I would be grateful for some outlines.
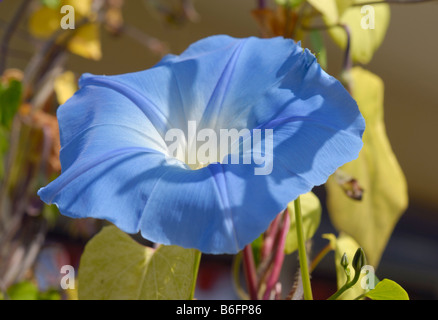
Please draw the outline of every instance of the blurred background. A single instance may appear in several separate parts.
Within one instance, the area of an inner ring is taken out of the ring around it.
[[[429,2],[419,4],[391,5],[391,20],[385,40],[367,68],[382,78],[385,84],[385,118],[388,135],[394,151],[407,178],[409,191],[409,208],[398,223],[385,251],[377,272],[378,276],[390,278],[402,285],[413,299],[438,299],[438,151],[437,145],[438,95],[438,60],[435,56],[438,51],[438,2]],[[85,72],[100,74],[117,74],[147,69],[159,61],[163,43],[171,53],[178,54],[195,41],[210,35],[227,34],[237,37],[259,36],[258,26],[251,13],[257,2],[252,0],[197,0],[193,2],[196,13],[192,12],[191,19],[180,21],[175,17],[165,17],[154,10],[148,1],[132,0],[124,2],[123,17],[131,28],[129,34],[116,35],[102,31],[102,60],[93,61],[74,55],[68,56],[67,67],[78,75]],[[229,259],[225,257],[207,257],[203,259],[199,279],[198,298],[236,298],[229,275]],[[55,265],[63,265],[65,261],[78,259],[83,243],[79,236],[73,241],[66,237],[63,228],[52,231],[47,241],[55,246],[47,246],[44,254],[49,255],[60,248],[55,245],[59,242],[69,249],[67,254],[57,252]],[[333,257],[328,255],[313,275],[313,283],[316,297],[324,297],[336,287]],[[29,45],[24,36],[15,35],[9,45],[18,53],[10,55],[6,67],[22,69],[26,66],[31,56]],[[328,72],[336,77],[341,71],[343,52],[326,37],[325,42],[328,49]],[[0,38],[4,31],[4,27],[22,1],[4,0],[0,4]],[[319,243],[319,234],[335,232],[325,212],[323,220],[315,240],[315,253],[324,242]],[[154,43],[152,39],[159,39],[158,50],[150,50],[144,45]],[[325,192],[323,188],[317,188],[316,192],[324,204]],[[287,263],[296,264],[296,256],[292,256]],[[25,33],[27,26],[23,25],[18,29]],[[38,259],[45,261],[41,254]],[[53,266],[46,263],[49,270]],[[39,268],[45,268],[43,262]]]

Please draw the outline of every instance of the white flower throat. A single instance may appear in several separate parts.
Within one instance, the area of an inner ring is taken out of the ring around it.
[[[171,129],[166,132],[165,139],[168,149],[168,155],[177,159],[188,165],[191,169],[196,170],[204,167],[209,164],[219,162],[224,164],[247,165],[255,165],[254,172],[255,175],[269,175],[273,169],[273,129],[253,129],[252,131],[248,129],[221,129],[218,131],[211,128],[205,128],[198,131],[197,125],[196,121],[188,121],[187,130],[187,136],[183,130],[177,128]]]

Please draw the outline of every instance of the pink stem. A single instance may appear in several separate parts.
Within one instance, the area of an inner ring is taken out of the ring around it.
[[[244,248],[243,253],[243,264],[245,277],[248,289],[248,292],[251,300],[258,300],[257,287],[257,280],[255,264],[251,245],[249,245]]]
[[[274,220],[269,227],[266,233],[262,248],[261,255],[261,259],[262,261],[266,259],[270,254],[272,250],[278,230],[281,218],[281,214],[279,214]]]
[[[266,284],[266,290],[263,297],[263,300],[268,300],[270,297],[273,289],[278,281],[279,277],[282,267],[285,255],[284,251],[287,233],[288,233],[290,225],[290,215],[286,210],[283,216],[283,224],[279,236],[279,240],[278,245],[276,249],[275,257],[273,265],[273,268],[269,277]]]

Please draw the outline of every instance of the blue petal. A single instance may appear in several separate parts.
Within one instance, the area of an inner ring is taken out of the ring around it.
[[[58,110],[62,148],[61,153],[62,175],[38,193],[46,203],[55,203],[63,214],[76,218],[89,217],[109,220],[128,233],[141,232],[144,237],[155,242],[199,249],[207,253],[236,253],[264,232],[276,215],[286,208],[288,203],[317,185],[323,184],[338,167],[356,158],[362,146],[361,140],[365,125],[356,104],[340,83],[322,70],[311,53],[290,40],[279,38],[262,40],[257,38],[237,39],[226,36],[215,36],[197,42],[179,56],[169,56],[153,68],[140,72],[117,76],[102,76],[84,75],[80,82],[81,90]],[[257,148],[249,151],[240,150],[240,165],[214,163],[200,170],[190,170],[187,165],[169,156],[163,138],[167,130],[177,127],[187,133],[187,121],[197,121],[198,128],[229,129],[272,129],[274,133],[273,150],[260,153]],[[268,156],[264,166],[273,168],[268,175],[255,175],[255,169],[264,165],[242,164],[244,159],[262,159],[272,153],[272,164]]]

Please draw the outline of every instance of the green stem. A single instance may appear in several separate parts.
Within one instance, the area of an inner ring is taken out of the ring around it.
[[[12,17],[11,21],[8,25],[2,37],[0,44],[0,75],[2,75],[6,69],[6,65],[9,47],[9,43],[20,22],[26,11],[27,6],[30,4],[31,0],[23,0],[19,6],[16,12]]]
[[[194,279],[192,287],[191,294],[189,300],[194,300],[194,298],[196,286],[198,275],[199,268],[202,254],[200,251],[196,250],[195,251],[195,255],[194,274]]]
[[[341,296],[344,292],[350,288],[351,288],[352,284],[351,286],[350,283],[347,283],[342,287],[334,294],[330,297],[329,296],[328,300],[335,300]]]
[[[232,272],[234,285],[237,293],[242,300],[249,300],[249,297],[242,287],[240,283],[240,269],[242,261],[242,252],[239,252],[235,257],[233,261]]]
[[[300,264],[301,273],[303,285],[304,295],[304,300],[313,300],[312,290],[311,287],[307,256],[304,237],[302,216],[301,209],[301,202],[299,196],[294,202],[296,228],[297,232],[298,247]]]
[[[350,282],[348,282],[348,278],[346,284],[342,287],[335,293],[330,297],[329,296],[328,300],[335,300],[340,297],[343,293],[355,285],[358,281],[360,276],[360,272],[355,271],[355,275],[352,281]]]

